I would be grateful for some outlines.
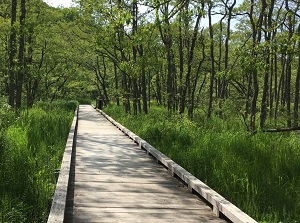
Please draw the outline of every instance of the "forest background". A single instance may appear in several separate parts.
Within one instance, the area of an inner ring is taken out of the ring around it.
[[[212,123],[218,120],[228,126],[235,126],[234,132],[242,132],[258,139],[262,132],[281,132],[299,129],[300,35],[300,3],[296,0],[251,0],[240,2],[233,0],[167,0],[163,1],[151,0],[111,0],[107,1],[83,0],[76,0],[73,8],[56,8],[48,5],[41,0],[0,0],[0,85],[1,107],[8,106],[17,112],[24,108],[31,108],[37,101],[47,101],[52,102],[58,99],[77,99],[82,102],[100,99],[107,105],[114,103],[122,107],[124,112],[135,116],[150,113],[155,107],[166,108],[167,113],[166,117],[174,117],[179,120],[184,117],[203,128],[205,123]],[[287,143],[281,146],[288,149],[273,162],[293,163],[294,167],[287,167],[287,171],[281,174],[274,174],[278,184],[293,181],[293,196],[293,214],[286,214],[286,204],[282,205],[282,210],[277,217],[260,216],[254,209],[252,214],[262,220],[296,218],[290,216],[299,216],[300,201],[295,184],[299,185],[299,176],[293,171],[300,170],[297,161],[290,162],[291,157],[299,159],[299,152],[296,148],[297,140],[297,133],[285,134],[275,134],[273,140],[282,140],[289,139],[293,144]],[[268,207],[263,212],[268,213]],[[238,176],[237,182],[242,181]],[[225,126],[215,124],[221,128]]]
[[[243,117],[246,127],[253,132],[259,128],[264,130],[267,119],[272,127],[298,127],[299,91],[300,72],[299,67],[299,3],[295,1],[247,1],[238,5],[236,1],[168,1],[162,2],[140,1],[77,1],[77,7],[67,8],[53,8],[41,1],[16,1],[1,2],[1,84],[1,95],[8,98],[8,102],[12,107],[21,108],[23,103],[29,107],[37,100],[53,100],[60,97],[72,98],[76,92],[76,97],[99,96],[108,103],[112,100],[118,102],[122,101],[126,112],[133,110],[134,115],[142,111],[147,114],[150,100],[155,99],[159,105],[165,105],[169,111],[175,111],[182,114],[187,110],[189,118],[193,118],[194,111],[199,108],[207,113],[208,118],[214,112],[222,116],[229,112]],[[217,23],[212,23],[214,17],[221,18]]]

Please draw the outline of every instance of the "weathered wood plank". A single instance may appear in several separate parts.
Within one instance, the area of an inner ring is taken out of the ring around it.
[[[80,207],[103,208],[115,208],[142,209],[161,209],[165,207],[169,209],[182,209],[182,203],[170,203],[165,200],[161,200],[161,202],[151,203],[146,202],[142,203],[138,200],[134,200],[131,202],[115,203],[110,200],[107,200],[107,202],[103,202],[91,203],[90,202],[84,203],[84,200],[81,204],[80,202]],[[200,202],[193,203],[189,202],[185,202],[185,209],[188,210],[205,210],[211,213],[211,209],[208,208]]]
[[[142,176],[128,175],[121,175],[101,174],[93,174],[81,173],[77,173],[77,177],[76,181],[79,182],[96,182],[117,183],[125,183],[129,182],[135,184],[144,183],[142,184],[153,183],[163,184],[164,183],[169,184],[170,182],[170,175],[166,172],[161,172],[161,174],[156,176],[154,179],[152,174],[143,174]]]
[[[144,184],[122,183],[103,183],[89,182],[85,183],[81,182],[82,183],[78,183],[74,186],[76,186],[77,192],[125,192],[146,193],[167,193],[171,191],[182,192],[187,192],[187,188],[183,188],[183,185],[174,183],[162,184]]]
[[[185,216],[174,214],[168,214],[170,215],[163,214],[159,214],[148,216],[143,215],[145,214],[136,214],[133,216],[124,218],[123,215],[114,214],[98,215],[93,216],[93,215],[82,213],[78,213],[78,218],[77,216],[75,220],[74,218],[74,223],[86,222],[95,223],[117,223],[115,222],[121,223],[119,222],[126,223],[143,223],[147,222],[156,223],[167,223],[182,222],[186,223],[195,222],[201,223],[212,222],[213,218],[208,217],[199,215],[194,218],[192,217],[194,216]]]
[[[79,205],[83,202],[97,203],[107,202],[111,201],[113,203],[126,203],[130,202],[146,203],[158,203],[163,202],[180,204],[182,202],[184,207],[188,203],[192,203],[201,201],[196,195],[190,193],[186,193],[185,192],[186,196],[182,197],[183,193],[179,192],[173,191],[167,194],[146,193],[142,193],[126,192],[128,193],[120,192],[109,192],[111,193],[104,192],[82,193],[76,193],[76,200],[81,202],[73,205]],[[203,204],[202,200],[200,204]]]
[[[207,210],[196,210],[177,208],[179,209],[170,209],[166,208],[154,209],[144,208],[146,209],[138,208],[140,209],[128,208],[106,208],[99,212],[98,213],[98,209],[92,208],[79,208],[75,211],[77,214],[74,222],[213,222],[220,223],[223,221],[221,219],[216,221],[215,217]]]

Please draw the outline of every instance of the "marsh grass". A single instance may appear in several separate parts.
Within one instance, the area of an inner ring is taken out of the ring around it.
[[[162,108],[152,108],[148,116],[144,115],[132,116],[123,114],[122,110],[114,105],[105,109],[106,112],[132,131],[139,135],[190,172],[255,219],[261,222],[300,222],[300,136],[298,132],[290,133],[259,133],[251,136],[247,133],[239,120],[223,120],[216,117],[208,120],[201,114],[196,115],[195,120],[191,121],[184,116],[170,115]]]
[[[22,111],[18,116],[14,116],[14,120],[1,131],[0,138],[0,215],[0,222],[46,222],[51,202],[51,198],[54,192],[56,182],[55,171],[59,168],[70,126],[77,103],[75,102],[56,102],[52,104],[44,103],[40,102],[31,109]]]

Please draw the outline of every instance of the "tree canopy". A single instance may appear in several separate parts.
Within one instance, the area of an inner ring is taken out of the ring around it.
[[[76,0],[76,6],[69,8],[52,8],[41,0],[2,0],[0,6],[0,48],[0,75],[1,81],[0,92],[12,107],[19,109],[23,106],[31,106],[38,100],[53,100],[58,98],[73,99],[101,99],[106,103],[115,102],[123,105],[126,112],[136,114],[143,112],[147,113],[152,102],[167,107],[170,113],[186,114],[192,119],[195,111],[204,111],[208,117],[216,115],[222,118],[234,116],[243,118],[246,128],[251,132],[269,127],[297,127],[299,122],[300,40],[300,14],[298,1],[253,0],[241,2],[234,0],[206,0],[164,1],[112,0],[108,1]]]

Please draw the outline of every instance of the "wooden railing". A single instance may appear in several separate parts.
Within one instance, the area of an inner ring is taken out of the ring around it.
[[[72,124],[69,133],[63,157],[60,171],[54,195],[50,212],[47,223],[62,223],[64,222],[67,204],[67,197],[70,178],[71,169],[71,165],[73,161],[74,156],[74,151],[76,147],[76,142],[78,122],[78,107],[75,112]]]
[[[256,221],[241,210],[205,184],[182,167],[156,149],[144,140],[126,128],[106,114],[101,110],[97,109],[103,116],[124,133],[136,143],[138,144],[140,148],[146,150],[147,154],[151,155],[160,163],[167,168],[169,172],[172,176],[176,176],[186,183],[188,187],[191,192],[195,192],[202,197],[212,206],[213,212],[218,216],[224,215],[226,218],[235,223],[256,223]]]

